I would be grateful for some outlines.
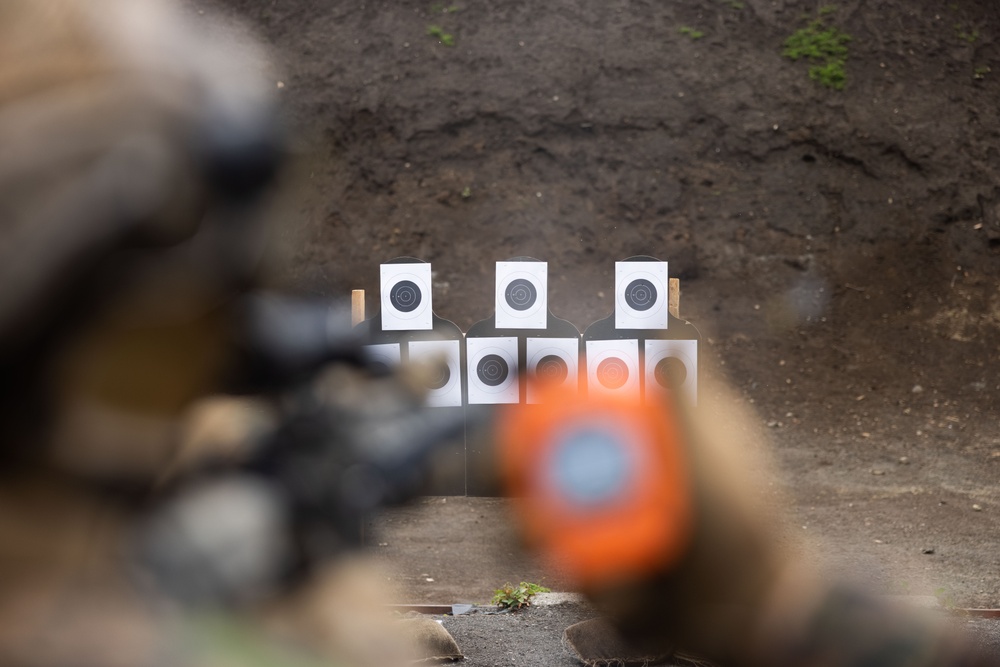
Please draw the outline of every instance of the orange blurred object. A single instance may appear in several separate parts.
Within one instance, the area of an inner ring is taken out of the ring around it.
[[[666,570],[683,556],[690,542],[693,522],[691,493],[680,427],[671,406],[665,402],[647,405],[640,401],[616,396],[585,396],[543,385],[538,387],[542,400],[538,405],[513,405],[500,415],[498,433],[500,465],[506,491],[514,500],[528,541],[554,566],[575,579],[584,591]]]

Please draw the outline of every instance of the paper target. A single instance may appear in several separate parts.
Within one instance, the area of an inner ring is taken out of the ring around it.
[[[547,325],[548,308],[547,303],[547,262],[496,262],[496,328],[501,329],[545,329]]]
[[[401,351],[399,343],[388,343],[384,344],[373,344],[363,346],[363,355],[368,364],[373,367],[373,370],[379,371],[383,370],[387,372],[398,367],[401,363]]]
[[[383,330],[429,330],[433,328],[432,296],[431,289],[431,265],[427,263],[380,264],[381,284],[381,313]]]
[[[527,403],[538,403],[535,394],[539,386],[576,387],[578,382],[579,350],[579,338],[538,338],[528,337],[526,341],[526,367],[531,381],[527,384]]]
[[[645,340],[645,383],[647,396],[651,397],[672,387],[683,394],[690,405],[696,405],[698,385],[697,340]]]
[[[426,404],[431,407],[462,406],[462,396],[459,340],[440,340],[438,341],[411,341],[408,346],[410,363],[425,363],[433,366],[434,372],[428,379]]]
[[[668,285],[667,262],[616,262],[615,313],[615,329],[666,329],[668,325]]]
[[[587,359],[588,391],[596,393],[613,393],[639,396],[639,373],[638,340],[633,339],[611,340],[586,341]]]
[[[516,403],[520,402],[520,387],[518,372],[518,346],[516,337],[475,337],[467,339],[468,398],[470,404],[485,404]]]

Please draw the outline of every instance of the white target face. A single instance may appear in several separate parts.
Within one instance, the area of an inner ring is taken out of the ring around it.
[[[615,315],[615,329],[668,329],[668,283],[667,262],[616,262]]]
[[[672,387],[682,394],[691,405],[696,405],[698,385],[697,340],[645,340],[645,384],[647,397],[652,398]]]
[[[396,343],[388,343],[384,344],[373,344],[363,346],[363,355],[365,359],[370,365],[379,370],[383,369],[387,371],[394,369],[401,364],[401,353],[400,344]]]
[[[545,329],[547,325],[547,262],[496,262],[496,328],[501,329]]]
[[[426,404],[431,407],[462,406],[462,395],[459,340],[441,340],[439,341],[412,341],[408,345],[410,363],[426,363],[434,372],[428,377]]]
[[[557,386],[574,388],[578,386],[579,346],[579,338],[534,338],[530,337],[526,339],[527,372],[531,380],[527,386],[527,403],[537,403],[536,391],[539,385],[549,387]]]
[[[588,391],[595,394],[624,394],[638,398],[640,383],[639,376],[638,339],[622,340],[587,341],[586,345],[587,357]]]
[[[431,330],[433,326],[432,295],[431,290],[431,265],[427,263],[405,263],[401,264],[380,264],[381,286],[381,313],[383,330]]]
[[[518,367],[518,349],[516,337],[485,337],[483,338],[467,338],[467,355],[468,395],[470,404],[485,404],[518,403],[520,399]]]

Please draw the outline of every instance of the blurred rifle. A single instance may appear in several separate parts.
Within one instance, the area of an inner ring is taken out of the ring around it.
[[[356,539],[359,516],[382,503],[399,502],[417,492],[435,444],[463,425],[421,408],[421,395],[403,375],[387,376],[366,365],[346,313],[323,303],[261,291],[263,259],[271,243],[262,214],[288,150],[260,49],[204,15],[193,21],[165,2],[132,0],[9,0],[0,11],[0,146],[0,368],[0,488],[45,487],[63,501],[74,493],[121,511],[136,525],[135,553],[177,596],[194,601],[240,600],[245,588],[276,587]],[[187,423],[194,413],[252,441],[233,444],[225,457]],[[0,567],[22,562],[13,539],[0,549]],[[239,574],[240,558],[255,551],[272,555]],[[30,502],[7,501],[21,514],[34,509]],[[206,398],[228,393],[246,400]],[[266,542],[287,544],[282,554]]]
[[[175,482],[175,499],[152,516],[137,545],[142,558],[163,581],[163,588],[182,598],[197,602],[238,599],[275,578],[287,583],[331,557],[358,545],[359,527],[366,514],[379,507],[401,503],[421,493],[434,465],[434,452],[439,445],[463,434],[464,418],[449,411],[428,410],[424,405],[418,379],[410,377],[408,369],[391,373],[382,365],[369,364],[361,353],[361,337],[351,326],[349,310],[322,300],[261,293],[249,295],[240,302],[232,347],[235,357],[225,387],[235,395],[268,396],[273,418],[239,456],[240,461],[223,472],[216,466],[203,467]],[[221,542],[241,541],[245,548],[267,553],[267,544],[279,540],[292,547],[259,572],[247,573],[244,579],[228,571],[225,546],[199,543],[190,536],[214,535],[211,530],[190,529],[201,517],[215,517],[211,504],[228,503],[225,491],[209,492],[209,486],[255,497],[263,515],[280,517],[267,526],[252,525],[244,537],[213,533]],[[219,573],[213,581],[205,572]]]

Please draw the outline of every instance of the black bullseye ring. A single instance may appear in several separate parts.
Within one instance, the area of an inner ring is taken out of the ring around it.
[[[512,308],[519,311],[524,311],[529,309],[536,303],[537,297],[537,291],[534,285],[529,281],[525,279],[518,278],[510,282],[505,289],[505,302]]]
[[[484,385],[494,387],[501,385],[507,380],[509,373],[509,367],[507,361],[497,354],[488,354],[481,358],[477,365],[477,376]]]
[[[617,389],[622,387],[629,380],[629,370],[627,364],[621,359],[612,357],[604,360],[599,363],[597,369],[597,377],[600,383],[605,387],[609,389]]]
[[[437,366],[435,370],[437,371],[434,375],[428,378],[427,385],[430,390],[439,390],[446,387],[451,378],[451,370],[447,365],[442,363]]]
[[[658,361],[654,369],[654,377],[657,383],[663,387],[678,387],[683,384],[687,376],[687,369],[683,361],[675,357],[668,357]]]
[[[625,289],[624,294],[627,305],[631,308],[637,311],[645,311],[651,309],[657,301],[657,291],[653,283],[645,279],[637,279],[630,282]]]
[[[565,360],[557,355],[545,355],[537,364],[535,370],[535,376],[544,383],[557,385],[563,382],[567,379],[569,372],[568,366]]]
[[[400,312],[408,313],[413,311],[418,308],[422,300],[420,288],[413,282],[408,280],[401,280],[392,287],[389,297],[391,305]]]

